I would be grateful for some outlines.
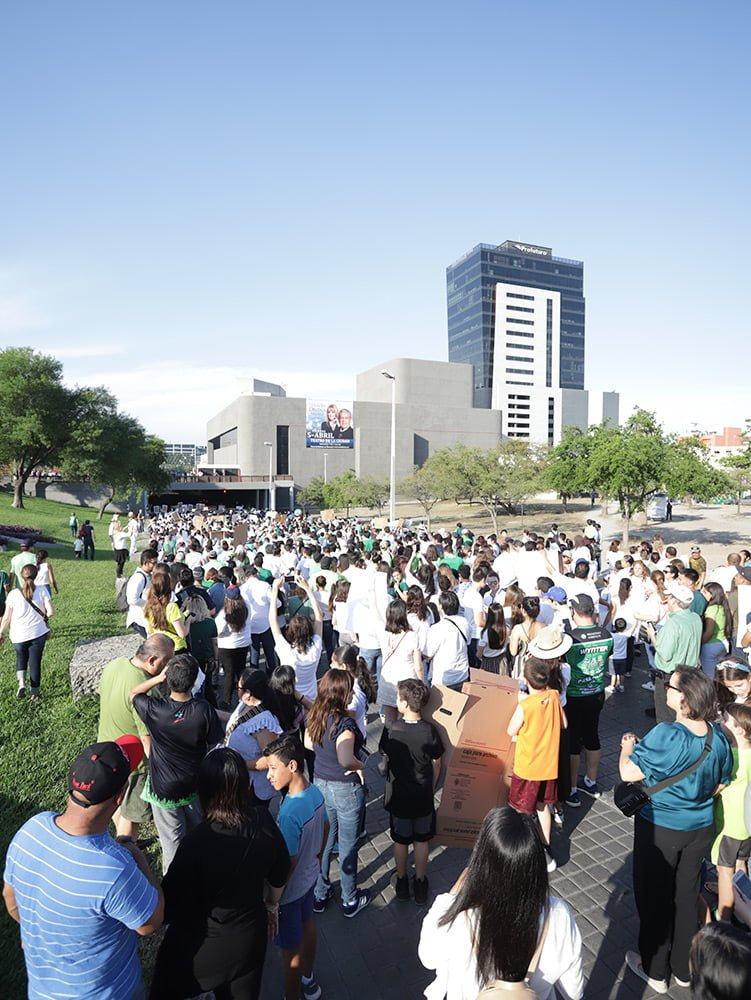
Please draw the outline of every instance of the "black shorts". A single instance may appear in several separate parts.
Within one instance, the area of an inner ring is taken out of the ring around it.
[[[433,839],[435,835],[436,819],[435,809],[430,815],[414,818],[407,818],[390,815],[390,830],[392,839],[395,843],[405,845],[422,842],[427,842]]]
[[[569,743],[570,755],[577,756],[583,748],[589,751],[596,751],[600,749],[598,726],[600,713],[604,703],[604,691],[597,694],[578,697],[567,697],[566,705],[564,709],[568,724]]]
[[[720,841],[716,865],[723,867],[734,869],[738,861],[748,861],[751,856],[751,838],[746,838],[742,840],[723,836]]]

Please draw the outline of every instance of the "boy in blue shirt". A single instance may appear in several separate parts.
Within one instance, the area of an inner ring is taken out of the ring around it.
[[[274,940],[282,949],[286,1000],[318,1000],[322,991],[313,974],[316,946],[316,931],[313,915],[314,888],[320,871],[320,856],[328,834],[328,828],[323,795],[315,785],[310,784],[304,775],[304,749],[297,737],[285,736],[269,744],[263,752],[268,759],[268,780],[276,791],[285,792],[277,819],[291,858],[292,871],[280,901],[278,916],[278,932]]]

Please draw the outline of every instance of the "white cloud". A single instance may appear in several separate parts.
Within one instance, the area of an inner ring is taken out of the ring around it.
[[[68,382],[83,385],[104,385],[117,397],[120,409],[139,419],[148,432],[157,434],[169,442],[205,443],[207,420],[247,389],[248,380],[254,377],[281,385],[290,397],[317,397],[329,394],[334,398],[351,399],[354,395],[354,377],[351,373],[310,371],[304,372],[286,372],[218,366],[187,365],[178,360],[173,364],[162,362],[125,369],[104,369],[94,372],[77,372],[74,365],[66,365],[65,375]]]

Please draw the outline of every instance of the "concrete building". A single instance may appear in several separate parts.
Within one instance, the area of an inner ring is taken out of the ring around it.
[[[396,421],[396,480],[409,475],[415,466],[421,466],[434,451],[458,443],[485,448],[493,447],[502,438],[502,419],[499,410],[473,407],[473,368],[469,365],[401,358],[395,358],[357,375],[353,415],[353,446],[345,448],[309,447],[306,425],[309,411],[308,399],[287,397],[282,388],[265,382],[263,390],[242,394],[207,422],[207,467],[212,467],[218,475],[202,478],[201,493],[228,494],[227,502],[245,502],[264,507],[269,501],[279,510],[294,504],[294,490],[306,486],[316,475],[329,479],[351,469],[360,477],[389,475],[392,383],[381,374],[385,368],[395,377]],[[195,481],[175,485],[175,492],[187,493],[198,488]]]
[[[618,395],[584,390],[585,332],[585,302],[583,294],[583,264],[579,261],[552,256],[552,249],[508,240],[497,247],[480,243],[447,269],[448,344],[450,361],[473,364],[473,397],[475,405],[503,411],[507,437],[556,445],[565,426],[585,427],[605,419],[618,423]]]

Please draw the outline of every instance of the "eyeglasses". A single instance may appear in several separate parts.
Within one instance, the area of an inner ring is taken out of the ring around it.
[[[671,685],[669,681],[664,681],[664,687],[665,691],[672,690],[676,691],[681,693],[681,689],[675,686]]]

